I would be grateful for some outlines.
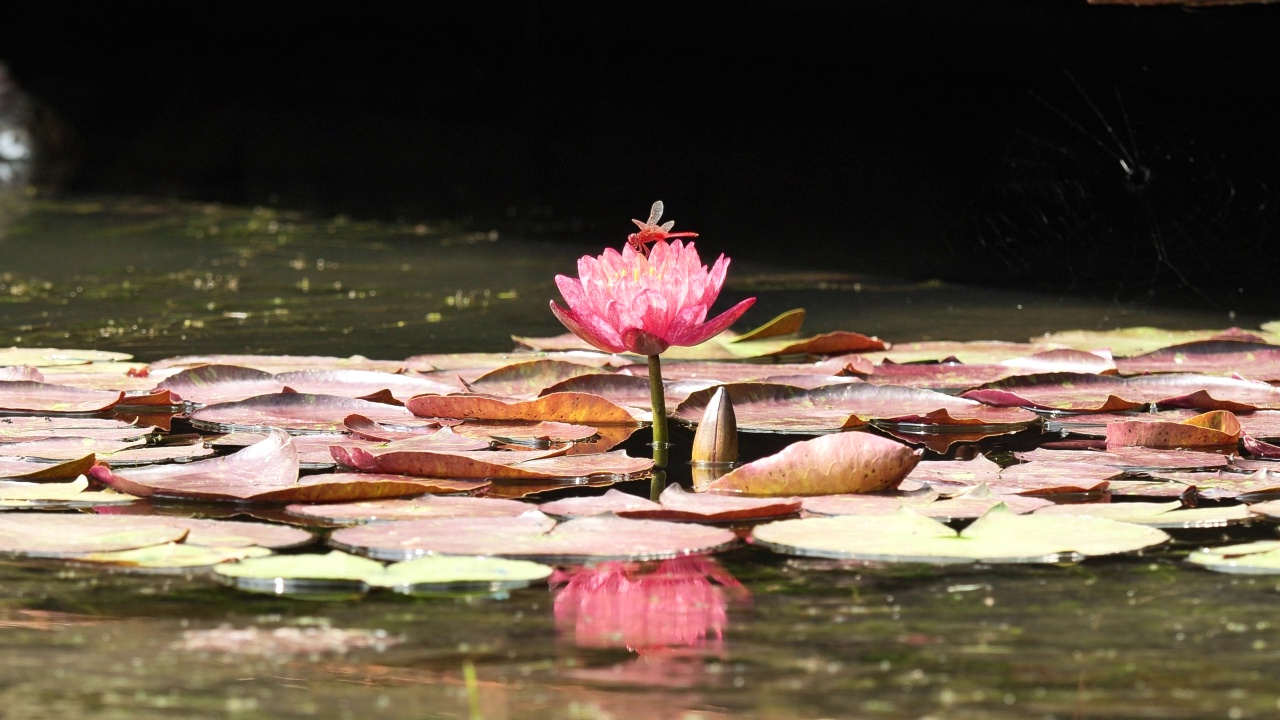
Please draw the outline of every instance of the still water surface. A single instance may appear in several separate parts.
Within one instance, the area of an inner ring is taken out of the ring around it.
[[[660,568],[666,578],[588,597],[568,586],[522,589],[504,597],[466,596],[287,599],[238,593],[198,576],[121,575],[24,560],[0,559],[0,718],[821,718],[825,717],[1042,718],[1107,717],[1274,717],[1280,714],[1280,597],[1275,579],[1227,576],[1181,567],[1185,550],[1220,535],[1190,535],[1152,555],[1058,567],[893,567],[789,558],[744,546],[705,564]],[[83,347],[129,352],[143,360],[202,353],[300,353],[396,359],[427,352],[508,350],[511,335],[555,335],[563,330],[547,311],[555,273],[570,273],[583,248],[513,239],[444,226],[399,226],[298,218],[275,212],[137,202],[44,203],[9,221],[0,243],[0,345]],[[1148,325],[1185,329],[1256,325],[1270,319],[1224,309],[1175,310],[985,289],[735,265],[723,303],[756,294],[748,325],[799,305],[809,309],[808,330],[850,329],[895,341],[923,339],[1024,339],[1053,330]],[[202,630],[260,628],[259,640],[227,648],[208,644]],[[359,641],[346,650],[291,649],[290,637],[337,638],[350,630]],[[1233,532],[1240,537],[1272,537],[1269,527]],[[637,623],[643,606],[671,609]],[[700,248],[733,252],[704,237]]]

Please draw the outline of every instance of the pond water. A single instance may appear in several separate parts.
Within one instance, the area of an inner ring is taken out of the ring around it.
[[[640,602],[671,609],[664,620],[637,627],[635,598],[597,597],[593,615],[574,615],[572,592],[539,585],[497,597],[481,595],[282,598],[236,592],[201,576],[125,575],[30,560],[0,559],[0,716],[19,718],[423,718],[1221,717],[1273,717],[1280,713],[1280,692],[1273,680],[1280,653],[1276,579],[1215,574],[1182,566],[1186,549],[1221,538],[1224,531],[1195,531],[1148,555],[1062,566],[890,566],[785,557],[744,545],[700,564],[667,568],[676,580],[644,589]],[[35,204],[9,221],[0,240],[0,345],[78,347],[127,352],[142,360],[201,353],[295,353],[398,359],[419,353],[510,350],[510,335],[554,335],[563,330],[547,310],[556,272],[569,273],[585,248],[504,237],[462,226],[400,226],[302,218],[274,211],[108,200]],[[924,339],[1024,339],[1053,330],[1152,325],[1175,329],[1249,327],[1270,319],[1221,309],[1186,311],[1033,294],[741,264],[734,267],[723,302],[759,296],[748,318],[753,325],[794,306],[809,310],[808,330],[849,329],[896,341]],[[239,644],[223,648],[204,630],[243,630]],[[1229,531],[1233,538],[1273,537],[1269,525]],[[675,608],[676,599],[696,590],[697,605]],[[733,253],[706,237],[699,247]]]

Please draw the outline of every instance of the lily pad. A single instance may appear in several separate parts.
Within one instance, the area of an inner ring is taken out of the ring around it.
[[[1165,503],[1134,502],[1055,505],[1035,511],[1041,515],[1080,516],[1096,517],[1166,529],[1180,529],[1224,527],[1248,521],[1252,517],[1249,507],[1244,505],[1198,508],[1185,508],[1180,501]]]
[[[543,390],[575,377],[599,373],[597,368],[569,362],[545,359],[536,359],[511,364],[490,371],[468,383],[471,392],[501,396],[531,398],[537,397]]]
[[[624,509],[615,512],[620,517],[638,519],[709,523],[744,522],[766,519],[774,519],[796,514],[801,510],[801,500],[797,498],[764,498],[736,497],[706,493],[689,493],[673,482],[659,496],[660,508]]]
[[[1186,559],[1189,563],[1219,572],[1234,574],[1280,574],[1280,541],[1270,540],[1211,548],[1202,548],[1192,552]]]
[[[418,417],[451,418],[496,421],[552,421],[588,425],[613,424],[635,424],[635,419],[630,412],[602,397],[588,394],[567,392],[550,394],[533,400],[517,401],[477,395],[427,396],[414,397],[405,406]]]
[[[383,397],[384,392],[396,404],[402,404],[414,395],[429,394],[442,394],[456,392],[455,386],[407,375],[358,369],[322,370],[317,369],[286,372],[275,375],[275,379],[292,390],[298,393],[371,399]],[[387,402],[381,398],[376,402]]]
[[[32,482],[66,480],[87,473],[96,462],[95,456],[92,453],[57,463],[44,463],[0,457],[0,478]]]
[[[598,496],[576,497],[566,498],[538,505],[537,509],[548,515],[561,518],[585,517],[608,513],[617,513],[629,510],[661,510],[661,505],[654,501],[614,489],[610,489],[605,494]]]
[[[302,505],[290,505],[285,509],[292,514],[346,524],[414,519],[432,517],[514,517],[536,509],[533,505],[521,501],[492,498],[458,496],[425,496],[411,499],[395,499],[336,504]]]
[[[100,363],[122,362],[132,359],[131,355],[123,353],[84,349],[30,348],[10,347],[12,348],[0,348],[0,366],[18,366],[22,365],[38,367]]]
[[[279,594],[325,588],[340,587],[362,591],[366,586],[364,578],[383,574],[383,563],[337,551],[332,551],[326,554],[301,554],[279,555],[247,559],[240,562],[217,565],[214,572],[238,589]]]
[[[1108,448],[1113,447],[1136,446],[1167,449],[1217,447],[1234,448],[1241,437],[1241,425],[1235,415],[1227,411],[1218,410],[1198,415],[1179,422],[1139,420],[1109,423],[1106,428],[1106,444]]]
[[[142,518],[134,516],[111,516],[70,514],[9,514],[0,514],[0,552],[37,557],[66,557],[86,553],[125,550],[181,541],[188,535],[188,529],[179,523],[165,523],[155,522],[158,518]]]
[[[446,452],[385,450],[375,453],[359,448],[333,447],[334,458],[342,465],[370,472],[391,473],[423,477],[529,479],[575,478],[599,475],[629,476],[647,472],[653,465],[652,459],[628,457],[623,450],[595,454],[554,457],[547,456],[561,451],[494,451]]]
[[[917,388],[863,384],[843,384],[806,390],[788,386],[759,383],[723,385],[735,410],[739,430],[818,432],[855,428],[873,419],[886,422],[923,425],[1004,426],[1022,427],[1039,422],[1036,415],[1020,408],[993,408],[977,402]],[[689,423],[697,423],[715,392],[713,387],[692,394],[675,409],[674,416]]]
[[[227,365],[251,368],[272,373],[317,369],[328,370],[367,370],[394,373],[399,372],[405,364],[400,361],[373,360],[360,356],[344,358],[324,356],[268,355],[246,355],[224,354],[222,355],[182,356],[163,359],[150,364],[152,371],[174,368],[190,368],[203,365]]]
[[[271,550],[259,546],[214,547],[199,546],[183,543],[168,543],[130,550],[90,553],[76,556],[74,561],[116,566],[151,572],[180,571],[213,566],[222,563],[272,555]]]
[[[255,396],[281,393],[285,386],[272,374],[258,369],[227,365],[203,365],[181,371],[160,382],[155,388],[174,392],[187,402],[203,405],[240,401]]]
[[[1095,556],[1139,551],[1168,541],[1169,536],[1158,529],[1090,517],[1061,517],[1015,514],[998,505],[963,530],[957,533],[946,525],[905,508],[890,516],[843,516],[779,521],[754,528],[750,542],[787,554],[893,562],[956,563],[1053,563]]]
[[[124,398],[124,391],[97,391],[39,382],[19,381],[0,381],[0,410],[12,412],[55,413],[96,413],[111,409]]]
[[[526,587],[535,582],[549,578],[555,569],[550,566],[528,561],[486,557],[431,555],[391,564],[380,576],[365,578],[369,585],[379,587],[389,587],[403,593],[480,590],[492,592],[510,590]]]
[[[574,442],[588,439],[598,434],[595,427],[557,422],[525,422],[521,423],[468,421],[452,427],[452,432],[458,435],[476,439],[489,439],[510,444],[530,444],[537,445],[555,443]]]
[[[428,554],[483,555],[543,559],[563,563],[609,560],[648,560],[714,552],[730,546],[737,537],[729,530],[693,524],[599,516],[569,520],[559,525],[540,513],[529,513],[515,518],[441,518],[378,523],[339,529],[330,537],[330,545],[381,559],[399,560]]]
[[[919,462],[922,453],[895,441],[860,432],[827,435],[791,444],[779,453],[740,466],[707,486],[709,492],[763,496],[792,496],[874,492],[895,488]]]
[[[1195,373],[1243,377],[1261,381],[1280,381],[1280,347],[1263,343],[1226,340],[1202,340],[1162,348],[1149,353],[1120,360],[1116,365],[1122,375],[1139,375],[1153,373]]]
[[[327,395],[316,395],[301,393],[281,393],[264,395],[237,402],[212,404],[195,411],[190,416],[191,423],[199,429],[214,432],[251,431],[265,431],[269,428],[279,428],[296,434],[327,432],[343,432],[345,418],[352,414],[359,414],[381,423],[391,423],[412,420],[413,416],[405,408],[357,399]]]
[[[227,456],[177,465],[156,466],[118,471],[100,465],[89,471],[93,478],[120,491],[141,497],[160,496],[223,501],[291,502],[313,501],[349,501],[418,494],[429,491],[430,486],[410,478],[355,475],[315,475],[299,478],[298,453],[290,437],[282,431],[272,430],[264,440]]]

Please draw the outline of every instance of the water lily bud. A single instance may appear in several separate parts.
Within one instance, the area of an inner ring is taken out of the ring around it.
[[[693,441],[692,458],[693,463],[732,463],[738,459],[738,447],[736,418],[731,402],[722,386],[716,390],[704,412]]]

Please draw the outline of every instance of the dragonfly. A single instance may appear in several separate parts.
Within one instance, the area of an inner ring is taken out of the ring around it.
[[[649,245],[669,238],[698,237],[698,233],[690,232],[682,232],[674,233],[670,232],[674,225],[674,220],[658,225],[664,210],[663,202],[659,200],[653,203],[648,220],[644,222],[635,219],[631,220],[638,226],[639,231],[628,235],[627,242],[635,251],[643,256],[647,257],[649,252]]]

